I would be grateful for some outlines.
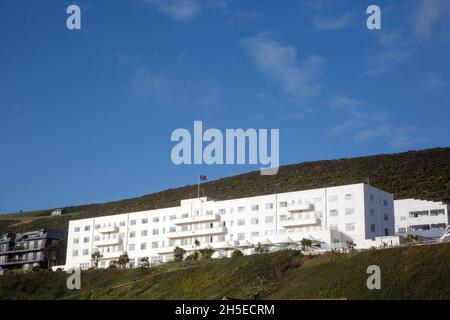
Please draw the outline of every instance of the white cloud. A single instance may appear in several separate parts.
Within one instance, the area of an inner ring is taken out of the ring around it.
[[[349,136],[355,143],[361,143],[375,139],[384,139],[390,147],[396,149],[408,147],[422,143],[427,140],[423,138],[417,138],[415,135],[416,129],[411,126],[398,126],[389,121],[389,113],[377,110],[367,110],[367,103],[361,100],[343,96],[338,96],[329,100],[328,103],[331,108],[340,111],[348,118],[342,123],[335,126],[330,130],[334,134],[345,135]]]
[[[437,73],[429,73],[424,75],[422,80],[421,82],[422,86],[428,89],[445,89],[449,87],[450,83],[439,74]]]
[[[413,31],[415,36],[420,39],[424,39],[432,37],[436,32],[440,32],[443,30],[448,30],[448,25],[442,25],[442,22],[448,21],[450,18],[450,2],[447,0],[421,0],[414,3],[415,5],[415,9],[412,14],[411,18]]]
[[[321,75],[324,62],[323,58],[317,55],[312,55],[306,56],[303,60],[299,60],[297,56],[297,50],[292,46],[284,45],[275,39],[274,34],[265,33],[261,33],[253,37],[246,38],[241,40],[242,45],[247,51],[250,56],[261,71],[276,80],[280,82],[285,91],[297,99],[301,99],[317,95],[321,89],[317,79]]]
[[[316,30],[335,30],[342,29],[350,25],[351,21],[351,14],[352,13],[348,12],[339,17],[333,18],[325,18],[327,17],[318,16],[313,19],[313,24]]]
[[[160,104],[163,105],[168,103],[169,93],[169,82],[167,76],[163,74],[151,74],[145,69],[141,67],[136,68],[132,83],[132,91],[136,98],[142,103],[146,103],[150,101],[155,101]]]
[[[408,62],[412,56],[412,51],[407,40],[405,38],[404,34],[398,31],[388,32],[383,30],[376,33],[376,39],[379,46],[379,50],[371,55],[368,60],[369,68],[366,74],[373,75],[382,75],[390,72],[397,66]]]
[[[167,15],[171,18],[176,21],[186,21],[191,20],[197,16],[200,13],[201,9],[200,3],[196,0],[143,0],[147,3],[153,5],[156,9],[162,13]]]
[[[228,5],[226,0],[142,0],[145,2],[153,6],[160,12],[168,16],[176,21],[190,21],[200,15],[203,9],[218,10],[227,10]]]

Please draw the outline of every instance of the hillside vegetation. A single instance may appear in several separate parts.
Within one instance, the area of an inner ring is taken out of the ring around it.
[[[24,274],[6,275],[0,277],[0,299],[221,299],[225,296],[240,299],[301,299],[324,298],[367,299],[450,299],[450,244],[433,245],[374,250],[344,254],[331,253],[315,257],[303,256],[300,252],[289,250],[268,254],[264,254],[216,260],[170,263],[156,268],[124,270],[90,270],[81,273],[81,291],[66,289],[67,274],[63,272],[39,272]],[[381,269],[381,290],[368,290],[366,284],[367,277],[366,270],[369,265],[378,265]]]
[[[310,162],[290,165],[280,167],[279,174],[272,176],[261,176],[259,171],[212,181],[204,184],[206,195],[221,200],[275,193],[309,189],[364,182],[369,181],[371,185],[393,193],[397,199],[414,197],[426,200],[432,200],[450,202],[450,148],[438,148],[420,151],[414,151],[396,154],[377,155],[357,158]],[[7,231],[33,230],[44,227],[63,230],[67,230],[69,220],[167,207],[179,205],[179,201],[197,193],[197,185],[189,185],[181,188],[167,190],[131,199],[105,203],[67,207],[67,215],[52,217],[48,216],[51,210],[45,210],[16,214],[0,215],[0,233]]]

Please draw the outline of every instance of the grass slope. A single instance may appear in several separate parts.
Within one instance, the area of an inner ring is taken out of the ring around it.
[[[222,179],[203,184],[207,195],[221,200],[267,194],[278,192],[284,192],[364,182],[370,179],[370,184],[374,186],[395,194],[396,199],[413,197],[423,199],[450,202],[450,148],[438,148],[419,151],[412,151],[403,153],[371,156],[357,158],[309,162],[280,167],[279,174],[272,176],[261,176],[258,171]],[[9,231],[19,232],[23,230],[33,230],[44,227],[54,229],[67,230],[69,220],[175,206],[179,206],[179,201],[197,193],[197,185],[190,185],[180,188],[167,190],[136,198],[106,203],[76,206],[66,208],[68,215],[48,217],[50,210],[45,210],[16,214],[0,215],[0,234]]]
[[[82,273],[82,289],[78,291],[70,291],[65,288],[67,274],[60,272],[44,272],[19,275],[6,275],[0,278],[0,299],[220,299],[226,296],[242,299],[300,299],[323,298],[374,299],[450,299],[450,244],[422,246],[365,251],[348,254],[329,254],[311,258],[290,250],[275,253],[208,261],[170,263],[157,268],[125,270],[91,270]],[[366,286],[366,267],[374,264],[379,265],[381,269],[381,290],[368,290]]]

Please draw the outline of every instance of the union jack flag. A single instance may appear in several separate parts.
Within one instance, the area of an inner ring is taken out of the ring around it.
[[[208,176],[204,175],[200,175],[200,177],[199,175],[200,181],[207,181],[208,180]]]

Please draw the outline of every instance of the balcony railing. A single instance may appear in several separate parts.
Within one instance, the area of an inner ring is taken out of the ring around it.
[[[98,232],[103,233],[114,233],[118,232],[119,228],[116,226],[103,226],[98,229]]]
[[[299,219],[285,219],[280,221],[280,225],[285,228],[301,226],[315,225],[320,223],[320,221],[319,219],[314,217],[315,218]]]
[[[313,204],[307,203],[302,204],[296,203],[295,203],[287,206],[287,210],[290,212],[310,211],[314,210],[314,208]]]
[[[122,243],[122,239],[120,238],[113,238],[109,239],[104,239],[98,240],[94,242],[94,245],[98,247],[101,246],[106,246],[119,245]]]
[[[196,229],[181,231],[177,231],[168,233],[167,236],[170,239],[182,238],[198,236],[204,236],[220,234],[226,233],[226,228],[224,227],[214,227],[212,228]]]
[[[212,214],[210,215],[193,216],[189,217],[179,218],[175,220],[174,219],[174,224],[177,225],[188,224],[197,223],[210,222],[214,221],[218,221],[220,216],[218,215]]]
[[[0,253],[14,253],[18,252],[35,251],[39,251],[44,249],[44,247],[43,246],[31,247],[25,247],[21,246],[19,247],[11,247],[5,250],[4,249],[0,249]]]

